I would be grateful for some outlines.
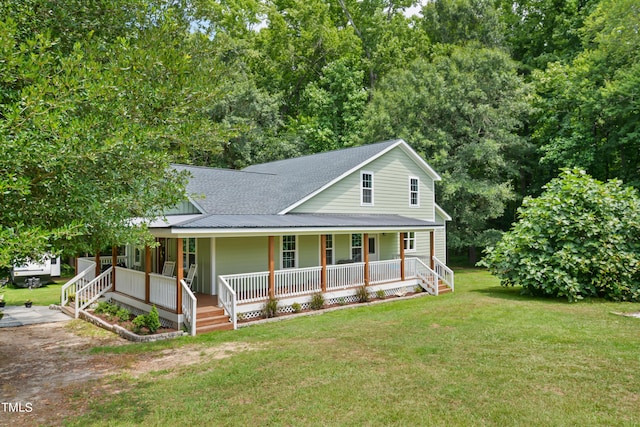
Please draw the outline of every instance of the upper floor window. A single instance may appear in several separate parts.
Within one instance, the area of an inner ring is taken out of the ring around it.
[[[415,177],[410,177],[409,180],[409,192],[410,206],[418,206],[420,205],[419,198],[419,178]]]
[[[361,205],[373,205],[373,172],[366,172],[362,171],[361,174]]]

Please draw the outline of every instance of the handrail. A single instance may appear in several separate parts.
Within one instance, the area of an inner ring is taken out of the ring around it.
[[[196,334],[197,308],[197,300],[195,296],[186,283],[183,278],[180,282],[182,290],[182,307],[184,316],[189,326],[190,330],[190,335],[195,336]]]
[[[74,286],[74,294],[77,294],[78,288],[77,284],[85,285],[87,284],[82,282],[88,274],[95,270],[95,263],[92,265],[87,268],[75,276],[69,281],[61,288],[61,306],[65,306],[69,301],[69,293],[68,291],[71,286]]]
[[[237,305],[236,293],[235,292],[223,276],[218,276],[219,289],[218,290],[218,297],[219,305],[223,307],[229,316],[233,324],[233,330],[237,329],[236,307]]]
[[[76,292],[75,304],[76,308],[75,315],[77,319],[79,314],[79,310],[83,310],[103,295],[112,288],[112,274],[113,267],[109,267],[109,268]]]
[[[434,296],[438,296],[439,291],[438,286],[438,277],[437,273],[421,260],[416,258],[416,276],[420,279],[420,285],[429,293]]]
[[[452,292],[454,291],[454,272],[442,262],[435,256],[433,255],[434,269],[439,278],[446,284],[451,288]]]

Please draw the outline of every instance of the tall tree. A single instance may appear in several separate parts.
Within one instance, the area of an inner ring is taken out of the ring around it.
[[[490,221],[503,215],[507,202],[516,199],[512,183],[519,175],[514,153],[525,151],[528,144],[518,133],[530,109],[528,101],[530,88],[516,72],[516,64],[502,51],[482,48],[450,46],[434,57],[432,61],[417,60],[407,69],[390,74],[381,84],[367,113],[365,141],[391,137],[404,137],[444,178],[439,190],[439,201],[453,218],[448,243],[453,248],[469,247],[473,258],[475,246],[484,246],[495,233],[489,229]]]

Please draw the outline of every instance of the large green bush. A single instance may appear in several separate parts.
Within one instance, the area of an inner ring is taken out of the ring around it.
[[[539,198],[526,198],[518,212],[518,220],[495,247],[487,249],[482,264],[500,278],[503,286],[521,285],[525,293],[533,295],[543,295],[565,297],[571,302],[587,297],[603,297],[615,300],[640,301],[640,198],[634,189],[623,186],[622,181],[614,180],[603,183],[592,178],[583,171],[575,170],[564,170],[560,176],[547,184]]]

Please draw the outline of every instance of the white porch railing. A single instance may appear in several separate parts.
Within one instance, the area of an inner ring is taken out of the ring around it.
[[[176,310],[177,306],[176,295],[177,297],[176,286],[177,286],[175,278],[152,273],[150,275],[150,282],[149,303],[172,310]],[[144,294],[142,298],[144,300]]]
[[[95,278],[95,264],[93,262],[87,265],[83,265],[84,269],[61,288],[61,306],[67,305],[69,301],[70,294],[74,294],[74,300],[77,291],[83,287],[89,282]]]
[[[454,272],[437,258],[433,256],[434,265],[434,269],[436,273],[445,284],[450,287],[453,292],[454,290]]]
[[[401,260],[388,260],[384,261],[378,261],[369,263],[369,284],[375,284],[394,281],[401,280],[401,272],[400,270]]]
[[[364,285],[364,262],[360,262],[358,263],[353,263],[327,266],[327,290],[336,290]]]
[[[321,273],[322,267],[311,267],[309,268],[288,269],[275,271],[275,297],[279,298],[313,293],[321,291]]]
[[[416,276],[418,279],[421,286],[430,294],[436,296],[438,295],[438,274],[434,271],[426,264],[419,259],[415,258],[415,262]]]
[[[190,335],[195,336],[196,334],[197,308],[197,299],[184,280],[181,280],[180,282],[182,293],[182,309],[184,317],[184,321],[185,325],[189,328]]]
[[[108,269],[76,292],[75,303],[76,308],[75,313],[76,319],[79,314],[79,310],[83,310],[98,299],[112,288],[112,272],[113,268],[109,267]]]
[[[248,273],[228,275],[224,276],[224,280],[229,287],[234,290],[237,299],[237,303],[244,303],[262,301],[268,299],[268,292],[269,272]]]
[[[85,280],[89,281],[93,280],[96,276],[95,275],[95,267],[96,265],[94,261],[90,259],[86,258],[78,258],[77,260],[78,272],[82,272],[91,268],[94,270],[87,272],[89,273],[85,276]]]
[[[237,329],[237,318],[236,314],[237,302],[237,297],[236,292],[232,288],[225,278],[226,277],[220,276],[218,278],[218,301],[220,306],[223,307],[226,313],[230,318],[233,323],[233,330]]]
[[[116,291],[136,298],[141,300],[145,300],[145,273],[140,271],[132,270],[126,268],[116,267]]]

